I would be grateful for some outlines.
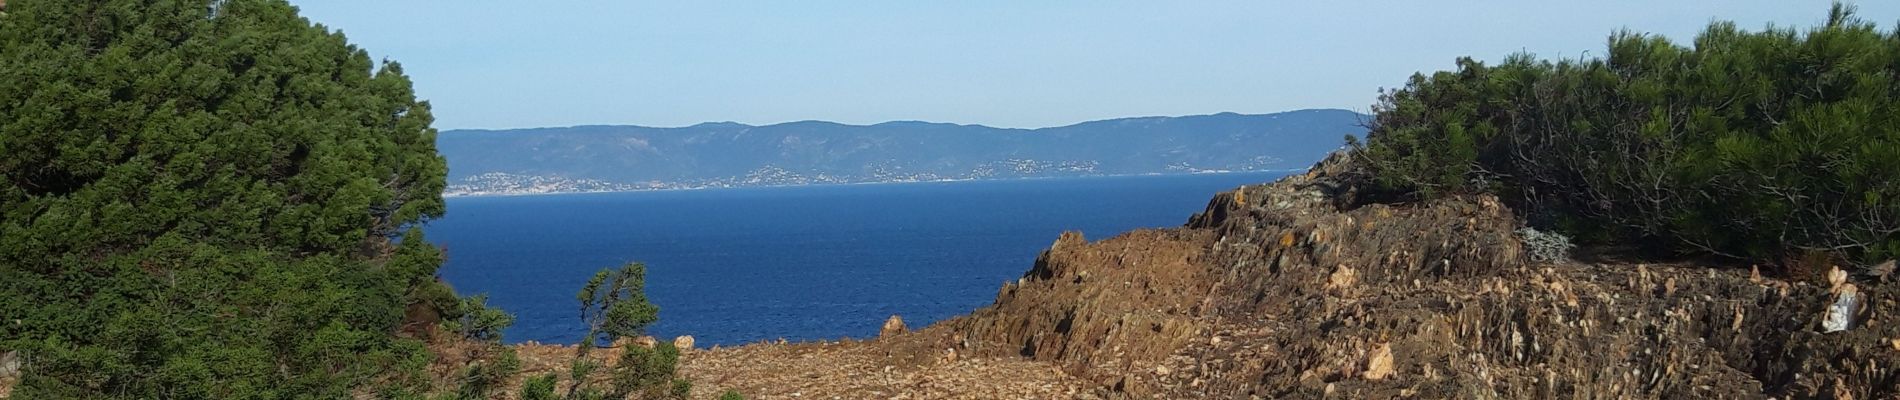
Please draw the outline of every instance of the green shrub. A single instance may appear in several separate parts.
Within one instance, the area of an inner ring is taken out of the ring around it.
[[[1712,253],[1751,259],[1773,259],[1807,251],[1837,252],[1866,262],[1900,255],[1900,70],[1900,35],[1852,18],[1852,8],[1836,5],[1826,25],[1803,32],[1778,27],[1751,33],[1726,22],[1713,23],[1686,48],[1659,37],[1624,32],[1612,35],[1603,58],[1547,61],[1519,53],[1492,67],[1467,58],[1458,60],[1456,70],[1413,76],[1404,88],[1382,93],[1368,137],[1360,149],[1381,186],[1420,198],[1482,192],[1497,193],[1530,217],[1532,225],[1557,228],[1586,241],[1660,245],[1657,250]]]
[[[648,301],[644,293],[645,264],[631,263],[622,267],[598,271],[577,294],[581,318],[588,328],[579,345],[583,350],[599,346],[603,343],[611,343],[622,337],[638,337],[648,325],[657,322],[659,309]]]
[[[683,399],[690,393],[691,383],[678,377],[677,369],[680,352],[672,343],[662,342],[650,348],[639,345],[619,346],[619,359],[604,371],[608,386],[598,387],[589,382],[604,366],[587,356],[604,344],[613,344],[620,338],[641,336],[647,326],[657,321],[659,308],[648,301],[644,293],[645,265],[638,263],[631,263],[619,268],[600,270],[577,295],[582,319],[588,328],[577,348],[577,352],[570,365],[565,399]],[[525,387],[522,397],[545,395],[538,390],[531,395]]]
[[[556,387],[557,375],[551,373],[528,379],[525,381],[521,390],[521,400],[553,400],[557,398],[555,394]]]
[[[515,351],[511,348],[503,346],[494,346],[497,352],[495,356],[485,360],[480,360],[464,368],[460,377],[455,399],[475,400],[492,398],[496,388],[500,386],[508,379],[514,376],[520,369],[521,363]]]
[[[453,318],[444,321],[444,327],[465,338],[473,340],[499,343],[502,339],[502,332],[515,321],[513,315],[499,309],[491,308],[486,305],[487,296],[483,294],[460,299],[454,309]]]
[[[690,390],[690,382],[676,378],[679,351],[672,343],[662,342],[651,348],[640,346],[625,346],[621,348],[622,354],[611,372],[610,382],[613,389],[611,398],[623,398],[628,395],[638,394],[642,399],[684,398]]]

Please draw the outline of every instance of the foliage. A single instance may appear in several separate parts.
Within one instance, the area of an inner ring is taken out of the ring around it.
[[[616,365],[610,371],[610,382],[612,389],[608,398],[624,398],[631,394],[637,394],[644,399],[682,399],[690,390],[690,382],[676,378],[679,350],[670,342],[656,344],[652,349],[642,346],[625,346],[621,348],[622,353]]]
[[[553,373],[547,374],[531,378],[524,382],[521,392],[521,399],[526,400],[553,400],[557,399],[555,393],[556,387],[557,375]]]
[[[516,353],[510,348],[503,346],[495,346],[494,349],[498,349],[498,356],[490,360],[482,360],[464,368],[455,396],[456,399],[471,400],[492,398],[496,388],[502,384],[505,380],[515,375],[520,369],[520,361]]]
[[[582,351],[596,346],[603,342],[610,343],[622,337],[636,337],[649,325],[657,321],[659,309],[648,301],[644,293],[645,264],[631,263],[616,269],[604,269],[596,273],[577,294],[577,299],[580,304],[580,317],[588,328],[580,343]]]
[[[459,375],[453,377],[453,391],[439,394],[434,397],[445,399],[488,399],[500,393],[496,390],[520,371],[521,362],[515,349],[501,343],[503,330],[513,323],[514,317],[504,311],[486,306],[486,295],[477,295],[452,300],[442,311],[441,332],[453,335],[457,338],[438,338],[441,344],[460,347],[449,351],[458,352],[467,357],[462,366]],[[440,291],[447,291],[446,286],[438,284],[424,287],[440,289],[426,291],[440,294]],[[435,295],[418,295],[418,302],[441,302],[428,298]]]
[[[1569,237],[1558,233],[1541,231],[1534,228],[1526,227],[1520,229],[1516,232],[1534,261],[1539,262],[1561,262],[1569,259],[1569,253],[1574,247]]]
[[[618,339],[636,337],[643,333],[645,328],[658,320],[658,308],[650,303],[644,295],[645,265],[638,263],[631,263],[616,269],[604,269],[591,278],[577,295],[580,305],[580,317],[588,327],[569,369],[569,384],[563,399],[684,399],[690,390],[691,383],[676,376],[680,350],[670,343],[658,343],[651,347],[635,344],[621,345],[619,358],[609,368],[588,356],[603,343],[617,343]],[[538,387],[532,392],[524,388],[523,397],[552,396],[552,388],[542,389]],[[600,372],[609,385],[599,387],[590,383]]]
[[[1746,32],[1727,22],[1713,23],[1686,48],[1655,36],[1625,32],[1612,35],[1603,58],[1548,61],[1519,53],[1492,67],[1464,57],[1455,70],[1413,76],[1404,88],[1382,93],[1367,140],[1360,147],[1381,186],[1422,198],[1482,192],[1497,193],[1528,214],[1533,225],[1559,228],[1587,241],[1661,245],[1655,249],[1767,259],[1808,251],[1838,252],[1863,261],[1900,256],[1900,76],[1900,35],[1853,18],[1851,7],[1835,5],[1825,26],[1800,32],[1785,27]]]
[[[729,391],[724,392],[719,396],[718,400],[745,400],[744,396],[739,393],[735,391],[727,390]]]
[[[468,339],[481,341],[498,342],[502,340],[502,331],[513,323],[514,317],[503,310],[487,307],[486,302],[486,294],[462,298],[457,304],[455,318],[444,321],[444,327]]]
[[[435,152],[429,105],[416,99],[399,65],[374,61],[340,34],[308,22],[283,0],[15,1],[0,22],[0,283],[0,349],[20,349],[27,359],[19,398],[344,398],[367,386],[386,383],[393,370],[418,370],[427,360],[420,342],[391,335],[403,323],[405,306],[431,287],[443,256],[411,225],[441,215],[444,162]]]

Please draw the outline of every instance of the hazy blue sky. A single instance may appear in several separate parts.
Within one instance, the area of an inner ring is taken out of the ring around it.
[[[1809,27],[1824,22],[1828,2],[1804,0],[1706,1],[1593,0],[1550,4],[1544,1],[1216,1],[1194,2],[1113,1],[810,1],[756,2],[690,1],[293,0],[307,17],[341,31],[376,56],[399,60],[415,79],[419,95],[433,102],[439,128],[497,128],[607,124],[681,126],[710,120],[760,124],[815,119],[854,123],[919,120],[1036,128],[1113,117],[1231,112],[1256,113],[1306,108],[1368,109],[1380,87],[1396,86],[1415,71],[1445,69],[1462,54],[1493,61],[1520,49],[1548,57],[1599,54],[1609,32],[1621,28],[1662,34],[1685,42],[1713,19],[1731,20],[1752,29],[1769,23]],[[1891,29],[1900,17],[1900,1],[1861,1],[1861,16]]]

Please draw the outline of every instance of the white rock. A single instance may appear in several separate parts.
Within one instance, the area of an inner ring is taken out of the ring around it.
[[[1840,284],[1836,289],[1836,299],[1828,308],[1822,324],[1825,332],[1829,333],[1842,331],[1852,328],[1854,324],[1853,318],[1863,301],[1854,284]]]
[[[10,377],[17,376],[20,370],[21,364],[17,351],[8,351],[0,355],[0,377]]]
[[[694,349],[695,343],[694,337],[687,335],[683,335],[675,338],[673,342],[676,348],[683,350],[687,350]]]

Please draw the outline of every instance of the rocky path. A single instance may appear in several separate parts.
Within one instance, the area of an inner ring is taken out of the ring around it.
[[[714,398],[725,390],[736,390],[751,399],[1095,399],[1094,384],[1074,378],[1051,364],[1009,357],[955,358],[945,353],[929,359],[906,353],[902,347],[871,341],[788,344],[757,344],[734,348],[694,351],[684,359],[683,373],[696,382],[694,398]]]
[[[681,358],[681,373],[695,383],[691,399],[715,399],[727,390],[737,391],[750,399],[1085,399],[1100,398],[1098,386],[1078,379],[1048,363],[1012,357],[958,357],[952,353],[931,351],[942,332],[936,331],[897,334],[883,340],[792,343],[758,343],[737,347],[685,350]],[[523,362],[521,379],[551,372],[564,371],[575,350],[569,346],[528,344],[514,346]],[[611,351],[595,352],[604,363]]]

